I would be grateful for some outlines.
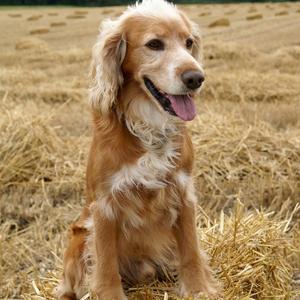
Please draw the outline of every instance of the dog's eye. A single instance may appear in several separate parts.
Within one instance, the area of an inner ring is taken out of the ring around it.
[[[147,42],[146,46],[152,50],[164,50],[164,44],[161,40],[157,39],[153,39],[151,40],[148,42]]]
[[[191,49],[193,45],[193,40],[190,38],[189,37],[186,41],[186,47],[187,49]]]

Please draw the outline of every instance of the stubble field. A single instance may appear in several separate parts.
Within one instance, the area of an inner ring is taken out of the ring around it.
[[[199,199],[199,240],[211,257],[211,264],[223,287],[225,299],[300,299],[300,71],[300,3],[295,3],[263,4],[198,5],[181,7],[202,27],[205,56],[206,84],[197,101],[199,117],[189,125],[195,146],[196,160],[194,173]],[[1,8],[0,14],[0,134],[0,299],[54,299],[53,292],[62,271],[62,258],[67,239],[67,227],[78,216],[85,197],[84,190],[85,165],[91,136],[89,107],[87,99],[88,75],[91,48],[95,40],[100,21],[107,17],[117,17],[124,8]],[[175,285],[171,281],[164,283],[155,282],[148,286],[126,289],[130,299],[175,299]],[[95,299],[88,292],[83,299]]]

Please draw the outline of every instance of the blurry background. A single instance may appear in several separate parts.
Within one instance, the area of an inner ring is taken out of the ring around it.
[[[189,126],[195,147],[196,161],[194,173],[199,201],[199,236],[202,245],[212,256],[211,263],[224,287],[225,299],[299,299],[300,233],[299,201],[300,197],[300,2],[295,2],[273,3],[193,4],[180,6],[202,29],[205,58],[206,81],[200,96],[196,101],[199,115]],[[61,275],[63,251],[67,241],[67,227],[79,214],[85,199],[84,186],[85,168],[91,133],[91,121],[87,95],[89,66],[92,47],[96,39],[100,22],[107,17],[117,18],[125,6],[94,8],[53,5],[55,6],[0,6],[0,254],[0,299],[54,299],[52,293]],[[163,299],[164,292],[168,292],[169,299],[174,299],[174,284],[169,283],[157,283],[129,291],[130,299]],[[89,1],[88,4],[102,4],[114,2]],[[21,3],[10,1],[5,4]],[[34,1],[40,5],[44,1]]]
[[[137,1],[123,0],[0,0],[0,5],[61,5],[96,6],[104,6],[125,5],[134,3]],[[235,3],[250,2],[245,0],[240,1],[226,0],[179,0],[175,1],[168,1],[178,4],[186,4],[209,3],[232,3],[237,2]],[[258,0],[256,1],[250,1],[253,2],[270,2],[266,0]],[[271,2],[283,2],[285,1],[277,0]],[[292,0],[289,2],[296,2],[296,0]]]

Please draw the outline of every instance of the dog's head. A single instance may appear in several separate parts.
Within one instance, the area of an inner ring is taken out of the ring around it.
[[[94,108],[99,109],[102,114],[107,114],[114,106],[119,107],[143,118],[155,118],[158,114],[162,119],[171,118],[179,118],[186,121],[194,118],[196,114],[193,98],[199,90],[204,79],[204,75],[201,63],[201,43],[198,27],[173,5],[162,0],[145,0],[140,4],[129,8],[115,21],[108,20],[103,22],[100,34],[93,52],[92,74],[93,82],[91,89],[91,101]]]

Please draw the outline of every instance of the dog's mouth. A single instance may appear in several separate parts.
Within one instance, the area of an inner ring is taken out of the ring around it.
[[[152,95],[160,104],[165,111],[172,115],[180,118],[185,121],[193,120],[196,115],[196,111],[195,107],[194,102],[191,96],[187,94],[183,95],[174,95],[168,94],[158,89],[151,80],[144,76],[144,81],[145,85]]]

